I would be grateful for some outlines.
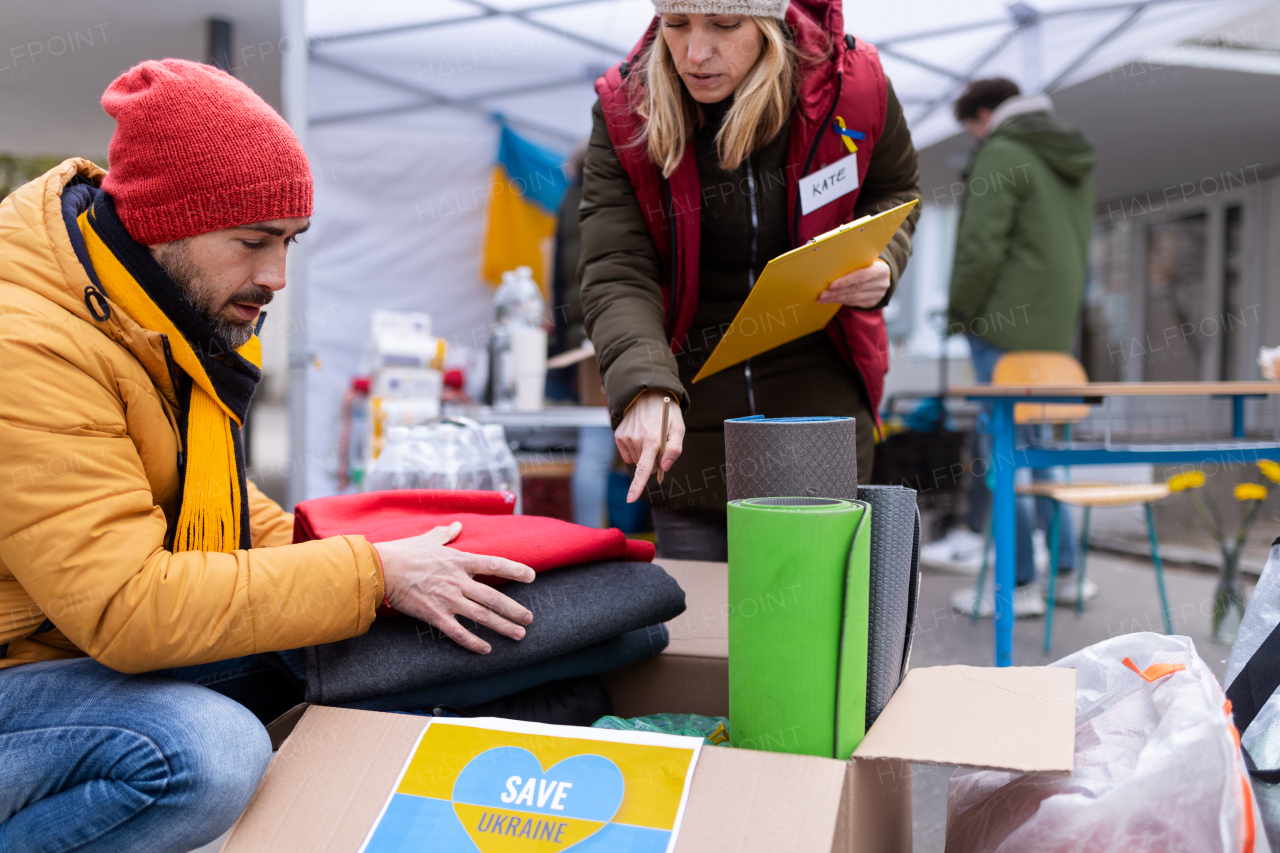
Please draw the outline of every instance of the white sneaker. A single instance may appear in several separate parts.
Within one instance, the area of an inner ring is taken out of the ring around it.
[[[1038,575],[1043,576],[1047,573],[1050,562],[1050,557],[1045,532],[1037,528],[1032,534],[1033,562]]]
[[[1055,596],[1055,604],[1059,606],[1075,606],[1077,601],[1077,595],[1079,588],[1078,577],[1073,573],[1060,573],[1056,581]],[[1086,603],[1098,595],[1098,585],[1091,579],[1085,577],[1083,595],[1083,599]]]
[[[1046,604],[1039,588],[1033,584],[1021,587],[1016,587],[1014,591],[1014,614],[1016,618],[1042,616],[1046,613]],[[973,613],[975,594],[973,588],[965,588],[953,594],[951,603],[953,608],[960,613],[969,615]],[[986,591],[978,603],[978,617],[989,618],[994,614],[994,600],[990,591]]]
[[[976,576],[979,572],[981,567],[984,543],[984,537],[966,528],[962,527],[950,530],[944,538],[922,546],[920,554],[921,565],[927,568],[957,574]]]

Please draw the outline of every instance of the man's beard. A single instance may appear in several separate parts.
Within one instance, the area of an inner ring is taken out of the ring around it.
[[[247,343],[254,333],[257,320],[245,321],[228,319],[223,315],[232,301],[247,304],[265,305],[272,301],[273,292],[265,287],[250,285],[226,298],[221,295],[192,256],[188,239],[180,239],[164,247],[156,261],[177,286],[185,299],[205,320],[231,349],[235,350]]]

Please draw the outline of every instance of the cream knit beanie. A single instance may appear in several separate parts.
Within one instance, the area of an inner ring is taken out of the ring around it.
[[[652,0],[657,13],[718,15],[745,15],[783,19],[790,0]]]

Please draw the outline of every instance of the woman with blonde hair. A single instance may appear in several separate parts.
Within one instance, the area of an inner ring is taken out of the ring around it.
[[[917,159],[902,112],[873,47],[844,33],[840,0],[654,0],[657,15],[631,54],[597,81],[594,124],[584,168],[579,271],[587,331],[598,355],[619,451],[635,472],[628,499],[643,498],[652,505],[660,555],[688,559],[726,559],[724,419],[759,414],[774,417],[840,415],[856,418],[859,478],[869,478],[873,461],[875,415],[883,388],[888,349],[881,311],[908,260],[916,213],[908,219],[876,262],[832,281],[819,300],[842,305],[830,326],[691,385],[769,260],[845,222],[919,198]],[[818,199],[800,199],[800,179],[835,166],[857,175],[856,185]],[[658,460],[664,396],[672,399],[665,454]],[[653,476],[658,465],[666,472],[662,485]]]

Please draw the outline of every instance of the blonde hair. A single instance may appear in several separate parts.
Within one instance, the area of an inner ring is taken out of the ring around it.
[[[786,123],[793,107],[798,65],[803,57],[784,31],[782,22],[773,17],[753,17],[763,39],[760,56],[736,89],[734,102],[715,138],[721,167],[727,171],[735,170],[755,149],[773,139]],[[670,177],[681,163],[690,134],[705,119],[701,107],[688,92],[678,73],[673,57],[662,35],[660,23],[646,54],[637,60],[632,95],[636,110],[646,122],[637,143],[645,141],[650,160],[660,167],[664,177]]]

